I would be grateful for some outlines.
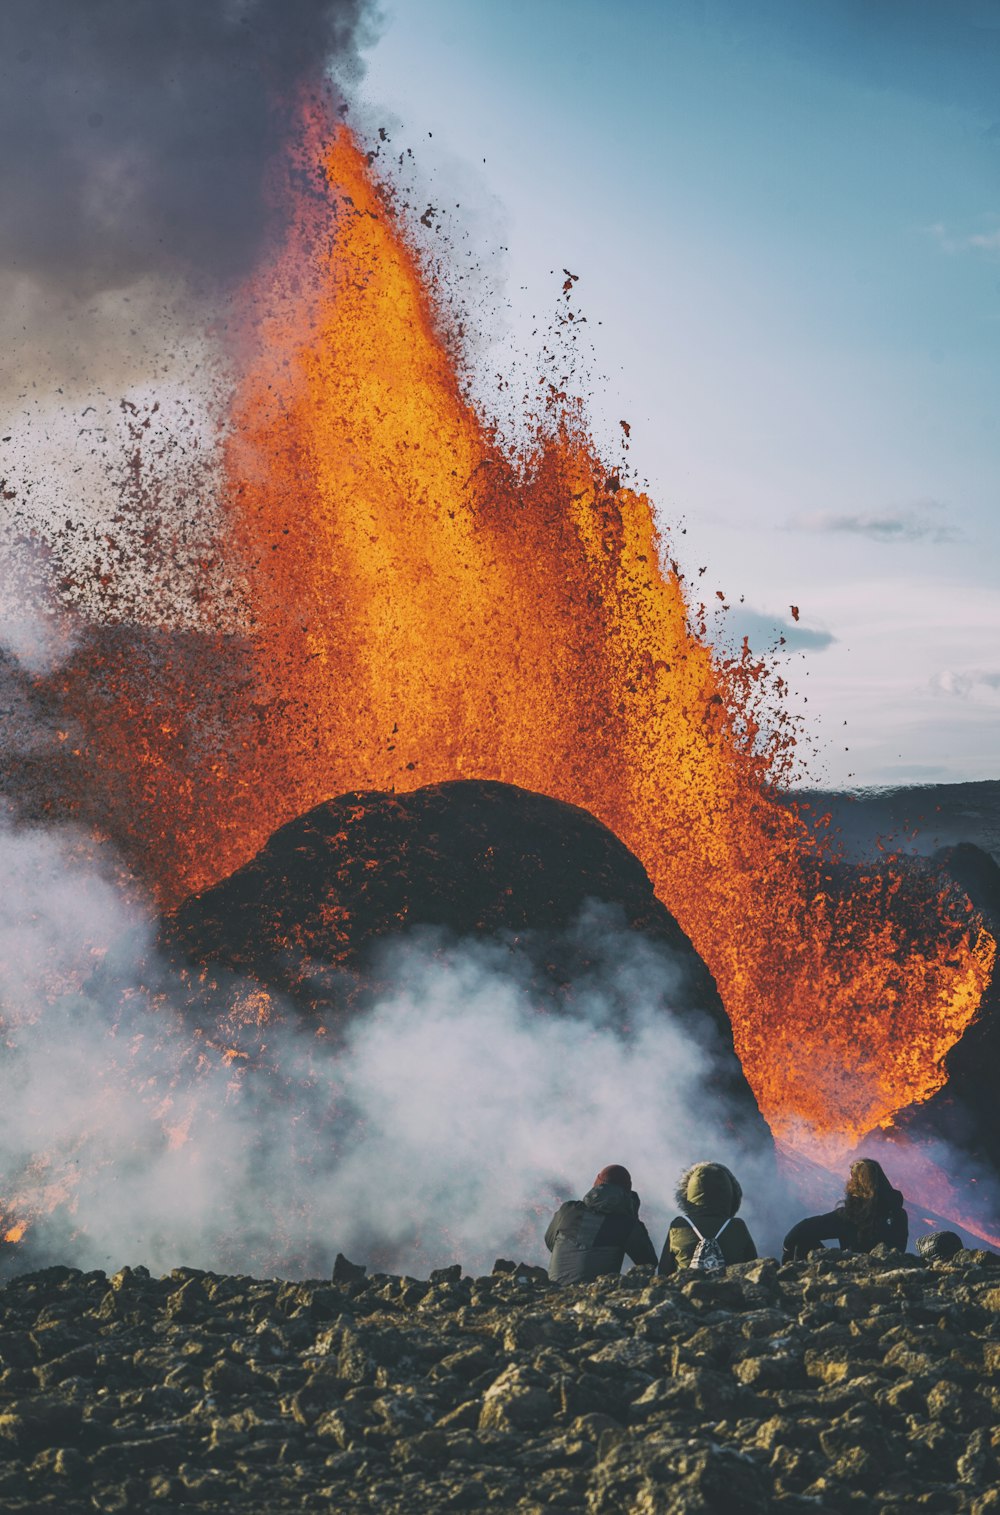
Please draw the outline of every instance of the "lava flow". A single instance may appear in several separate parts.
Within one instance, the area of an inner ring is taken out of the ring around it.
[[[748,1079],[770,1124],[789,1141],[828,1137],[843,1145],[941,1086],[943,1057],[975,1013],[992,968],[994,945],[962,896],[918,867],[870,869],[845,888],[804,816],[774,796],[790,770],[796,731],[768,698],[768,672],[748,651],[731,660],[715,655],[658,536],[650,502],[608,472],[573,405],[550,406],[524,451],[513,457],[467,400],[438,312],[400,220],[349,130],[311,116],[283,186],[295,203],[291,230],[280,253],[244,290],[240,372],[226,444],[227,564],[247,595],[246,636],[213,644],[232,668],[203,669],[179,647],[157,671],[158,707],[130,658],[105,644],[99,678],[63,684],[88,772],[165,902],[214,881],[253,854],[278,825],[329,796],[363,788],[402,789],[458,777],[494,778],[585,806],[632,848],[717,979]]]

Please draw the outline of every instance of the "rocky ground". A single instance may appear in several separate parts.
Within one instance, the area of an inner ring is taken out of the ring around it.
[[[346,1283],[267,1281],[180,1269],[158,1280],[137,1267],[112,1276],[57,1267],[15,1278],[0,1291],[0,1506],[6,1512],[360,1510],[397,1512],[483,1509],[672,1512],[967,1512],[1000,1511],[1000,1256],[967,1250],[947,1264],[928,1265],[913,1256],[829,1254],[781,1267],[770,1258],[731,1269],[720,1279],[659,1280],[648,1270],[560,1292],[530,1269],[473,1279],[446,1268],[425,1281],[381,1275]]]

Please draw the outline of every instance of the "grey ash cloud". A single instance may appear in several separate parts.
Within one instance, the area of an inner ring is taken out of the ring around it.
[[[268,225],[261,176],[287,125],[287,112],[300,85],[320,85],[331,60],[345,76],[355,70],[372,15],[368,0],[5,0],[0,10],[0,197],[0,271],[85,298],[179,270],[229,280],[251,268]]]

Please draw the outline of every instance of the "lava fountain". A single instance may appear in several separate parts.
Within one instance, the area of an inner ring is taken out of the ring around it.
[[[586,807],[632,848],[717,979],[748,1079],[773,1130],[791,1141],[850,1141],[941,1086],[943,1058],[975,1013],[993,966],[994,944],[963,898],[931,871],[891,866],[859,874],[845,893],[822,837],[778,792],[794,761],[795,727],[774,700],[770,671],[749,652],[727,658],[714,652],[644,496],[624,487],[593,446],[580,408],[553,392],[526,445],[512,453],[468,400],[436,303],[392,201],[351,132],[311,110],[278,184],[293,206],[285,245],[241,294],[239,373],[225,444],[226,567],[246,593],[244,632],[187,655],[176,650],[151,673],[105,642],[98,661],[64,670],[59,695],[73,712],[77,765],[165,904],[219,879],[254,853],[276,826],[332,795],[363,788],[404,789],[463,776],[501,780]]]

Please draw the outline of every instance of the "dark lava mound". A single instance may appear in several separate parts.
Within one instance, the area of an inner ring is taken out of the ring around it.
[[[163,940],[199,961],[210,960],[266,977],[290,990],[301,984],[308,959],[348,965],[359,963],[374,940],[416,927],[441,927],[461,937],[563,931],[575,925],[587,900],[618,906],[625,926],[654,938],[683,956],[702,997],[711,992],[709,975],[686,935],[656,896],[642,864],[609,830],[582,808],[494,781],[454,781],[399,794],[372,791],[347,794],[324,803],[276,831],[255,858],[224,881],[185,902],[167,918]]]
[[[713,1048],[718,1093],[736,1102],[729,1112],[748,1122],[747,1140],[766,1139],[766,1128],[733,1049],[732,1031],[712,976],[669,911],[658,901],[642,864],[608,829],[579,807],[501,783],[457,780],[402,794],[362,791],[330,800],[277,830],[256,857],[223,882],[190,899],[164,919],[160,944],[175,966],[194,965],[191,984],[203,981],[205,964],[212,964],[216,981],[230,974],[251,978],[294,1002],[299,1014],[327,1018],[364,1007],[386,982],[385,948],[408,938],[496,941],[529,968],[541,1008],[572,1009],[573,985],[599,967],[608,936],[655,956],[655,967],[669,982],[668,1009]]]

